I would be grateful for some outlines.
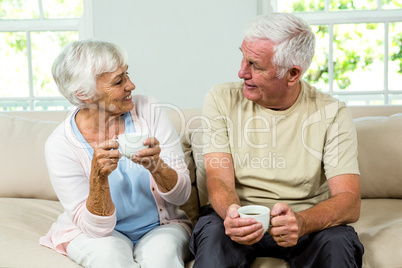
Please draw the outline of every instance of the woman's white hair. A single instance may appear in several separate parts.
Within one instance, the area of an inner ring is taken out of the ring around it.
[[[272,64],[277,67],[277,77],[281,79],[292,66],[300,66],[302,70],[302,76],[309,67],[314,56],[315,50],[315,36],[310,27],[304,20],[292,14],[284,13],[273,13],[268,15],[258,16],[247,25],[245,31],[245,40],[253,42],[254,41],[268,39],[274,43],[274,55],[272,60]]]
[[[114,71],[119,67],[125,66],[127,61],[127,53],[121,48],[114,44],[106,42],[90,40],[83,40],[81,41],[75,41],[70,43],[63,48],[59,55],[55,60],[52,67],[52,74],[54,79],[61,94],[72,104],[81,108],[85,106],[84,100],[95,100],[100,96],[96,86],[97,77],[101,74]]]

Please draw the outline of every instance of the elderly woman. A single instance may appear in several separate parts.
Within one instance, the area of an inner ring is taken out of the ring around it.
[[[184,267],[184,261],[188,255],[188,243],[191,230],[191,223],[183,211],[177,207],[184,204],[190,195],[190,178],[176,133],[168,117],[151,98],[131,94],[135,87],[128,75],[128,68],[126,55],[120,48],[111,43],[94,41],[77,41],[71,43],[64,48],[53,64],[52,73],[60,92],[76,107],[49,137],[45,147],[46,159],[52,184],[57,195],[65,210],[53,225],[47,235],[40,239],[41,244],[67,256],[77,263],[87,267]],[[140,151],[130,159],[121,156],[118,149],[117,135],[130,132],[149,132],[150,137],[143,142],[149,147]]]

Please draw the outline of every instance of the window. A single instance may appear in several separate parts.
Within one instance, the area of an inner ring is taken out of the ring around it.
[[[319,89],[327,92],[344,101],[349,105],[402,105],[402,1],[398,0],[288,0],[271,0],[269,6],[261,0],[259,4],[261,14],[272,11],[283,12],[292,12],[306,20],[311,26],[317,37],[316,55],[310,68],[303,78]]]
[[[59,93],[51,75],[51,65],[63,46],[71,41],[79,39],[79,33],[80,19],[83,13],[83,0],[0,0],[0,111],[27,110],[64,110],[72,106]]]

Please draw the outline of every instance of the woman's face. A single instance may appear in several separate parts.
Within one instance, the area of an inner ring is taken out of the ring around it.
[[[98,105],[98,110],[103,110],[111,115],[120,115],[133,109],[134,105],[132,101],[131,91],[135,89],[135,85],[133,84],[128,76],[128,66],[127,66],[117,68],[114,72],[104,73],[97,77],[97,89],[100,94],[100,98],[96,101]]]

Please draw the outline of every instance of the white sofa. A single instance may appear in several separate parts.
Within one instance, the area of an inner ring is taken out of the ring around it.
[[[65,257],[38,244],[39,237],[45,234],[63,209],[57,199],[49,180],[44,155],[43,148],[47,137],[65,116],[66,112],[2,112],[0,118],[0,267],[81,267]],[[365,253],[363,259],[365,268],[384,267],[402,267],[402,106],[380,106],[376,107],[350,107],[354,117],[358,135],[359,164],[361,173],[361,186],[362,204],[360,220],[353,225],[365,247]],[[201,154],[194,144],[200,144],[200,133],[196,131],[200,124],[200,109],[171,110],[169,112],[181,138],[181,142],[191,174],[193,182],[193,195],[184,207],[194,223],[197,219],[199,205],[207,203],[207,194],[205,184],[205,175]],[[289,267],[284,261],[271,258],[258,258],[252,267]],[[193,262],[189,262],[186,267],[191,267]]]

